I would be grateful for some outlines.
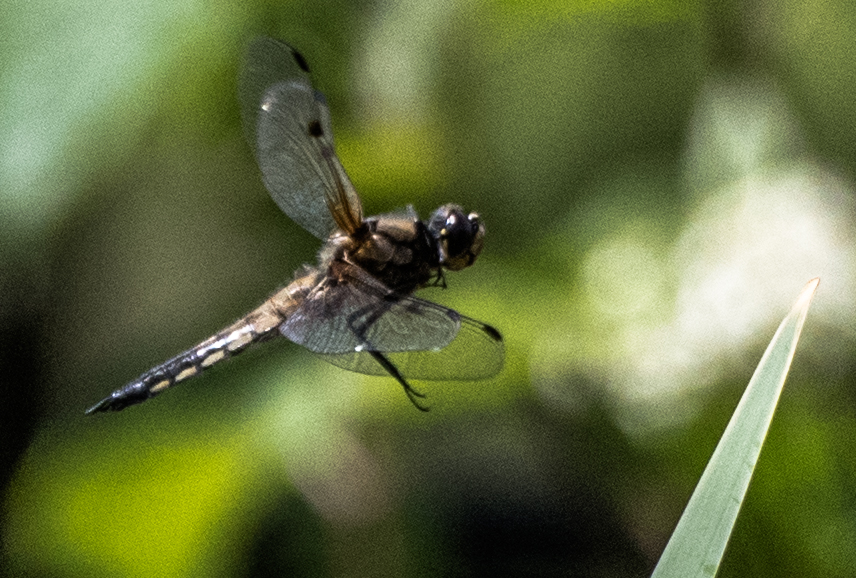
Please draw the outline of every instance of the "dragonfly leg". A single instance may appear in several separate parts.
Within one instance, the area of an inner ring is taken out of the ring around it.
[[[374,359],[377,360],[384,369],[402,385],[409,399],[414,406],[421,411],[426,412],[431,410],[419,402],[417,398],[422,399],[426,398],[425,394],[420,393],[411,386],[400,373],[395,365],[381,352],[369,350],[369,352]]]

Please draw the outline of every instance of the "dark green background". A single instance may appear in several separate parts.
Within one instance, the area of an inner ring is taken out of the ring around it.
[[[3,454],[2,571],[21,576],[637,576],[649,575],[776,325],[810,277],[823,278],[787,385],[719,576],[852,576],[856,571],[856,397],[854,393],[854,169],[856,165],[856,8],[848,2],[297,2],[37,2],[4,6],[0,35],[0,442]],[[112,390],[240,317],[314,258],[318,242],[283,215],[267,195],[240,126],[235,78],[246,42],[258,33],[276,36],[301,48],[330,104],[339,152],[371,215],[412,204],[424,217],[439,204],[454,201],[480,213],[487,225],[486,249],[474,269],[448,276],[449,290],[422,293],[498,327],[507,339],[507,366],[496,379],[470,383],[418,383],[433,411],[418,413],[391,379],[363,377],[336,369],[284,340],[262,346],[145,404],[117,414],[83,417],[83,410]]]

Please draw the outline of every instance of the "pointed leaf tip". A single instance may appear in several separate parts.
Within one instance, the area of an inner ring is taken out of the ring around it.
[[[653,578],[708,578],[716,574],[744,498],[788,372],[811,300],[819,284],[819,278],[814,278],[806,285],[788,315],[783,319],[755,371],[725,431],[695,489],[653,573]]]

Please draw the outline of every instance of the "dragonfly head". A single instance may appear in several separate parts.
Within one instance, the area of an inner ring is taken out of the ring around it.
[[[427,227],[438,243],[440,262],[441,266],[453,271],[457,271],[472,265],[482,250],[485,227],[481,222],[477,213],[465,214],[462,207],[452,204],[448,204],[441,207],[434,212]]]

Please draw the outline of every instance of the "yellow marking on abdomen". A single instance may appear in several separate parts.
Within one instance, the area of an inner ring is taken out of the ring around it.
[[[249,331],[242,334],[242,329],[234,332],[228,337],[229,341],[227,347],[229,351],[233,352],[246,346],[253,340],[253,335]],[[237,337],[232,338],[237,335]]]
[[[168,380],[163,380],[153,385],[149,390],[150,393],[155,394],[169,387],[172,383]]]
[[[175,381],[178,382],[193,376],[197,374],[199,370],[195,366],[191,366],[181,371],[178,375],[175,376]]]
[[[221,350],[212,353],[203,359],[200,363],[203,368],[211,367],[210,366],[226,357],[226,352]]]

